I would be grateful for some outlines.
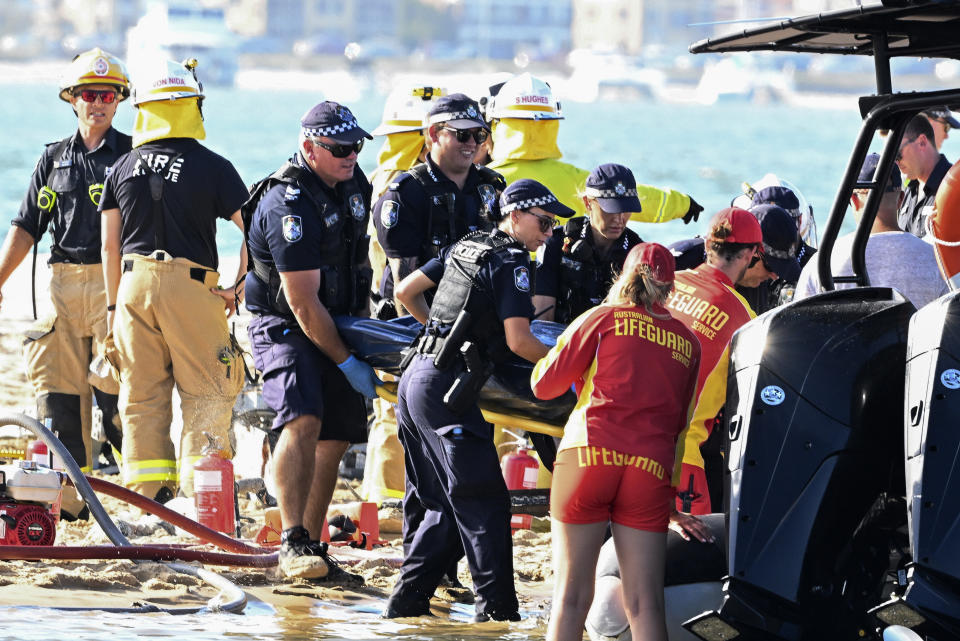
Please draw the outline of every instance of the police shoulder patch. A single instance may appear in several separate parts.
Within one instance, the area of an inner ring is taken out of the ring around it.
[[[524,292],[530,292],[530,278],[528,268],[524,266],[519,266],[514,269],[514,275],[515,285],[518,290]]]
[[[288,215],[281,218],[283,238],[289,242],[298,242],[302,237],[302,224],[300,216]]]
[[[384,200],[381,204],[379,213],[381,226],[386,229],[390,229],[396,225],[398,220],[399,205],[396,201]]]
[[[357,220],[363,220],[366,214],[366,208],[360,194],[354,194],[349,197],[349,205],[353,218]]]

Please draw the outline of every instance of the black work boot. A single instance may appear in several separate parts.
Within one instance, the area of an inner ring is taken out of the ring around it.
[[[381,616],[386,619],[405,617],[432,616],[429,606],[429,596],[410,588],[405,588],[399,582],[393,593],[389,599],[386,607]]]
[[[322,552],[317,547],[313,546],[309,536],[309,532],[303,526],[294,526],[283,531],[281,535],[281,546],[279,554],[278,565],[281,572],[286,578],[301,579],[316,579],[326,577],[329,572],[329,567],[325,553],[325,548]]]

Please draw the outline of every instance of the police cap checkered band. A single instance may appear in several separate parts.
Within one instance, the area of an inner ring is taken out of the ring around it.
[[[635,188],[626,188],[618,190],[612,189],[598,189],[590,187],[586,187],[584,193],[586,196],[594,198],[618,198],[637,197],[638,193]]]
[[[767,243],[763,243],[764,252],[765,256],[784,259],[795,259],[795,252],[791,252],[790,250],[780,249],[776,249]]]
[[[455,120],[479,120],[479,112],[475,111],[472,114],[466,111],[461,111],[459,112],[454,112],[440,113],[429,116],[428,123],[430,125]]]
[[[502,214],[507,214],[515,210],[526,210],[535,207],[543,207],[552,203],[559,202],[557,198],[551,194],[547,195],[504,204],[501,204],[501,210]]]
[[[336,125],[324,127],[303,127],[304,134],[308,136],[317,136],[336,137],[334,136],[359,127],[357,120],[349,120]]]

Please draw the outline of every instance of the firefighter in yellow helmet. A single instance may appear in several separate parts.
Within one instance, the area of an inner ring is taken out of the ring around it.
[[[101,203],[103,232],[103,267],[107,290],[108,321],[116,344],[115,363],[120,373],[120,412],[123,423],[123,484],[147,496],[165,500],[180,491],[189,497],[193,491],[193,466],[206,442],[204,431],[213,434],[227,448],[232,406],[242,383],[243,367],[226,323],[242,293],[235,284],[246,274],[246,250],[242,245],[238,274],[229,276],[225,288],[219,288],[216,220],[229,220],[243,230],[240,208],[249,194],[234,165],[197,142],[205,138],[201,109],[202,87],[194,74],[195,61],[180,63],[159,59],[135,78],[133,100],[137,110],[133,136],[134,149],[118,161],[105,184]],[[178,386],[183,422],[178,461],[170,435],[172,386]]]
[[[91,385],[102,416],[107,440],[119,451],[121,434],[117,414],[117,382],[109,375],[99,376],[89,371],[91,362],[102,354],[106,328],[106,301],[100,261],[101,241],[98,208],[104,180],[114,162],[131,149],[131,137],[114,129],[112,123],[118,104],[129,96],[129,81],[122,61],[98,48],[79,54],[65,70],[60,81],[59,97],[71,105],[77,117],[77,131],[62,140],[48,144],[35,168],[29,188],[0,252],[0,289],[33,247],[36,261],[36,248],[46,230],[51,227],[50,267],[52,272],[49,290],[55,315],[40,320],[28,331],[24,345],[27,373],[36,393],[38,418],[52,420],[53,427],[83,471],[89,471],[99,452],[91,452]],[[81,499],[72,492],[65,494],[61,514],[70,520],[88,513]]]
[[[447,92],[442,88],[430,86],[406,86],[393,91],[386,99],[381,124],[371,132],[375,136],[382,136],[383,143],[377,158],[377,169],[369,176],[373,189],[372,200],[376,202],[398,175],[423,162],[428,152],[429,136],[424,135],[424,120],[435,100]],[[365,499],[379,503],[388,498],[398,499],[404,497],[404,465],[403,450],[397,436],[397,426],[392,404],[381,398],[374,398],[374,420],[369,430],[362,488],[361,493]],[[372,216],[367,230],[370,237],[370,260],[374,276],[372,297],[374,317],[385,319],[397,317],[392,290],[381,295],[381,282],[386,266],[386,257],[378,240]],[[378,372],[382,380],[393,380],[388,373]]]
[[[580,215],[585,213],[581,196],[589,171],[562,161],[557,141],[559,122],[564,117],[548,83],[525,72],[506,81],[492,99],[487,110],[487,117],[491,122],[492,161],[486,166],[503,175],[509,184],[520,178],[534,179],[548,187],[562,202]],[[643,211],[632,212],[631,221],[658,223],[680,218],[686,223],[696,220],[703,208],[689,196],[673,190],[665,190],[638,183],[637,190]]]

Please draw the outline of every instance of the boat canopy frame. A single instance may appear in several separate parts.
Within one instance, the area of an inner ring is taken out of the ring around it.
[[[851,283],[861,286],[870,286],[865,260],[865,249],[885,185],[896,159],[904,131],[910,119],[923,110],[944,105],[952,109],[960,109],[960,88],[938,91],[897,93],[893,91],[890,59],[896,57],[960,58],[960,0],[884,0],[855,7],[790,19],[695,43],[689,48],[693,54],[768,51],[873,56],[877,94],[858,99],[863,122],[831,209],[817,256],[817,266],[821,284],[826,291],[835,289],[835,283]],[[830,259],[854,190],[869,190],[863,215],[858,225],[852,248],[853,276],[833,276]],[[865,183],[858,180],[860,169],[877,131],[888,131],[873,180]]]

